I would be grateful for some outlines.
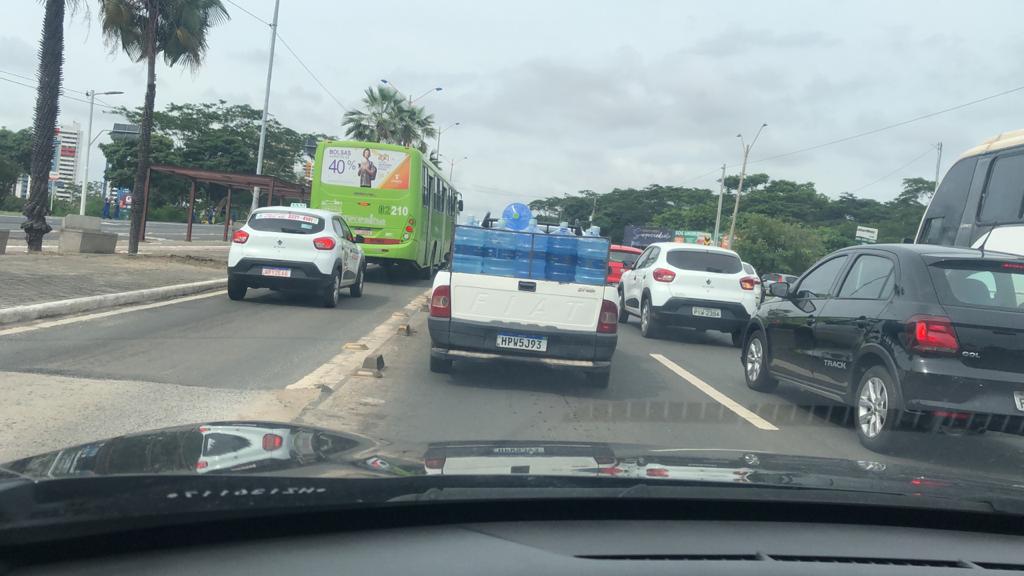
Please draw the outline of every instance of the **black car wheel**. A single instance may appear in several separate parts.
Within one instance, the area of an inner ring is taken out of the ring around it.
[[[883,366],[875,366],[866,371],[862,377],[855,394],[855,430],[862,445],[871,450],[878,452],[889,452],[896,448],[898,426],[901,418],[898,393],[894,379]]]
[[[746,344],[743,356],[745,379],[748,387],[753,390],[766,393],[774,391],[779,383],[768,375],[766,347],[761,331],[755,331],[751,335]]]
[[[232,278],[228,278],[228,293],[229,299],[236,301],[244,300],[247,290],[247,286],[243,281]]]
[[[642,301],[641,306],[641,333],[644,338],[659,338],[661,335],[661,327],[655,317],[649,297],[645,296]]]
[[[628,323],[629,317],[629,312],[626,310],[625,303],[624,293],[620,292],[619,295],[619,303],[618,322],[624,324]]]
[[[363,294],[364,283],[365,269],[365,265],[359,269],[359,271],[356,280],[354,284],[350,286],[350,295],[353,297],[361,297]]]
[[[452,367],[452,360],[437,358],[431,355],[430,360],[430,372],[437,373],[446,374],[450,372]]]
[[[736,330],[731,333],[731,340],[733,346],[739,348],[743,347],[743,334],[742,330]]]
[[[338,272],[334,271],[330,284],[324,289],[323,302],[324,307],[331,308],[335,308],[339,302],[340,280]]]

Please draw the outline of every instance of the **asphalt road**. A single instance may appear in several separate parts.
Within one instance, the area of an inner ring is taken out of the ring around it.
[[[187,225],[183,223],[162,222],[148,221],[146,230],[147,240],[153,241],[168,240],[184,240],[186,232]],[[195,223],[193,227],[192,240],[222,240],[224,229],[223,224],[201,224]],[[116,233],[120,236],[127,238],[129,232],[130,224],[128,220],[103,220],[101,226],[102,231]],[[20,224],[24,221],[24,217],[13,215],[0,215],[0,230],[20,231]],[[63,222],[63,218],[49,217],[48,221],[55,230],[46,236],[45,241],[55,242],[59,237]]]

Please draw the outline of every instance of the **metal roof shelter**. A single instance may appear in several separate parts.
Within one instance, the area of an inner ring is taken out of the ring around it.
[[[271,206],[276,193],[282,198],[292,198],[309,203],[309,192],[302,185],[284,181],[272,176],[235,173],[167,165],[154,164],[148,168],[143,194],[143,207],[141,240],[144,240],[148,211],[150,177],[153,172],[181,177],[189,180],[191,184],[189,198],[186,241],[191,241],[196,188],[198,183],[216,184],[225,186],[228,190],[225,210],[224,241],[228,240],[230,222],[231,194],[233,188],[246,189],[250,190],[256,187],[268,190],[266,205]]]

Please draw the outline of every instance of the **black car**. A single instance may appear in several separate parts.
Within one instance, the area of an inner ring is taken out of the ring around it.
[[[741,359],[749,388],[769,393],[783,380],[854,408],[855,429],[863,445],[879,452],[895,448],[895,430],[910,428],[981,431],[991,429],[1020,433],[1024,430],[1024,258],[1009,254],[927,245],[898,244],[851,247],[834,252],[817,263],[795,283],[772,283],[768,296],[745,330]]]

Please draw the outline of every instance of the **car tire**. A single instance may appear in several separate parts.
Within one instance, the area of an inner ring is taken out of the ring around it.
[[[662,328],[656,319],[649,296],[644,296],[641,305],[641,333],[644,338],[660,338],[662,334]]]
[[[854,397],[854,427],[859,440],[863,446],[875,452],[886,453],[894,451],[898,446],[898,429],[902,414],[898,407],[900,403],[895,380],[884,366],[875,366],[866,371],[859,382]]]
[[[751,334],[744,347],[743,360],[744,373],[747,386],[751,389],[760,392],[769,393],[774,391],[778,386],[778,382],[769,375],[767,364],[767,349],[762,332],[758,330]]]
[[[236,301],[244,300],[248,286],[242,281],[230,278],[228,280],[228,288],[227,288],[229,299]]]
[[[355,283],[350,286],[350,295],[357,298],[362,296],[363,294],[365,271],[365,266],[361,266],[359,270]]]
[[[340,283],[340,276],[336,270],[332,275],[330,284],[324,288],[323,299],[323,306],[327,308],[333,308],[337,307],[339,299]]]
[[[736,330],[731,333],[731,339],[733,347],[739,348],[743,348],[744,343],[743,340],[743,330]]]
[[[434,373],[447,374],[451,372],[453,361],[449,359],[438,358],[431,355],[430,360],[430,371]]]
[[[588,372],[585,375],[588,387],[599,389],[607,389],[610,382],[610,369],[607,370]]]
[[[620,291],[618,319],[618,322],[622,324],[627,324],[629,319],[629,313],[625,306],[625,301],[624,294]]]

